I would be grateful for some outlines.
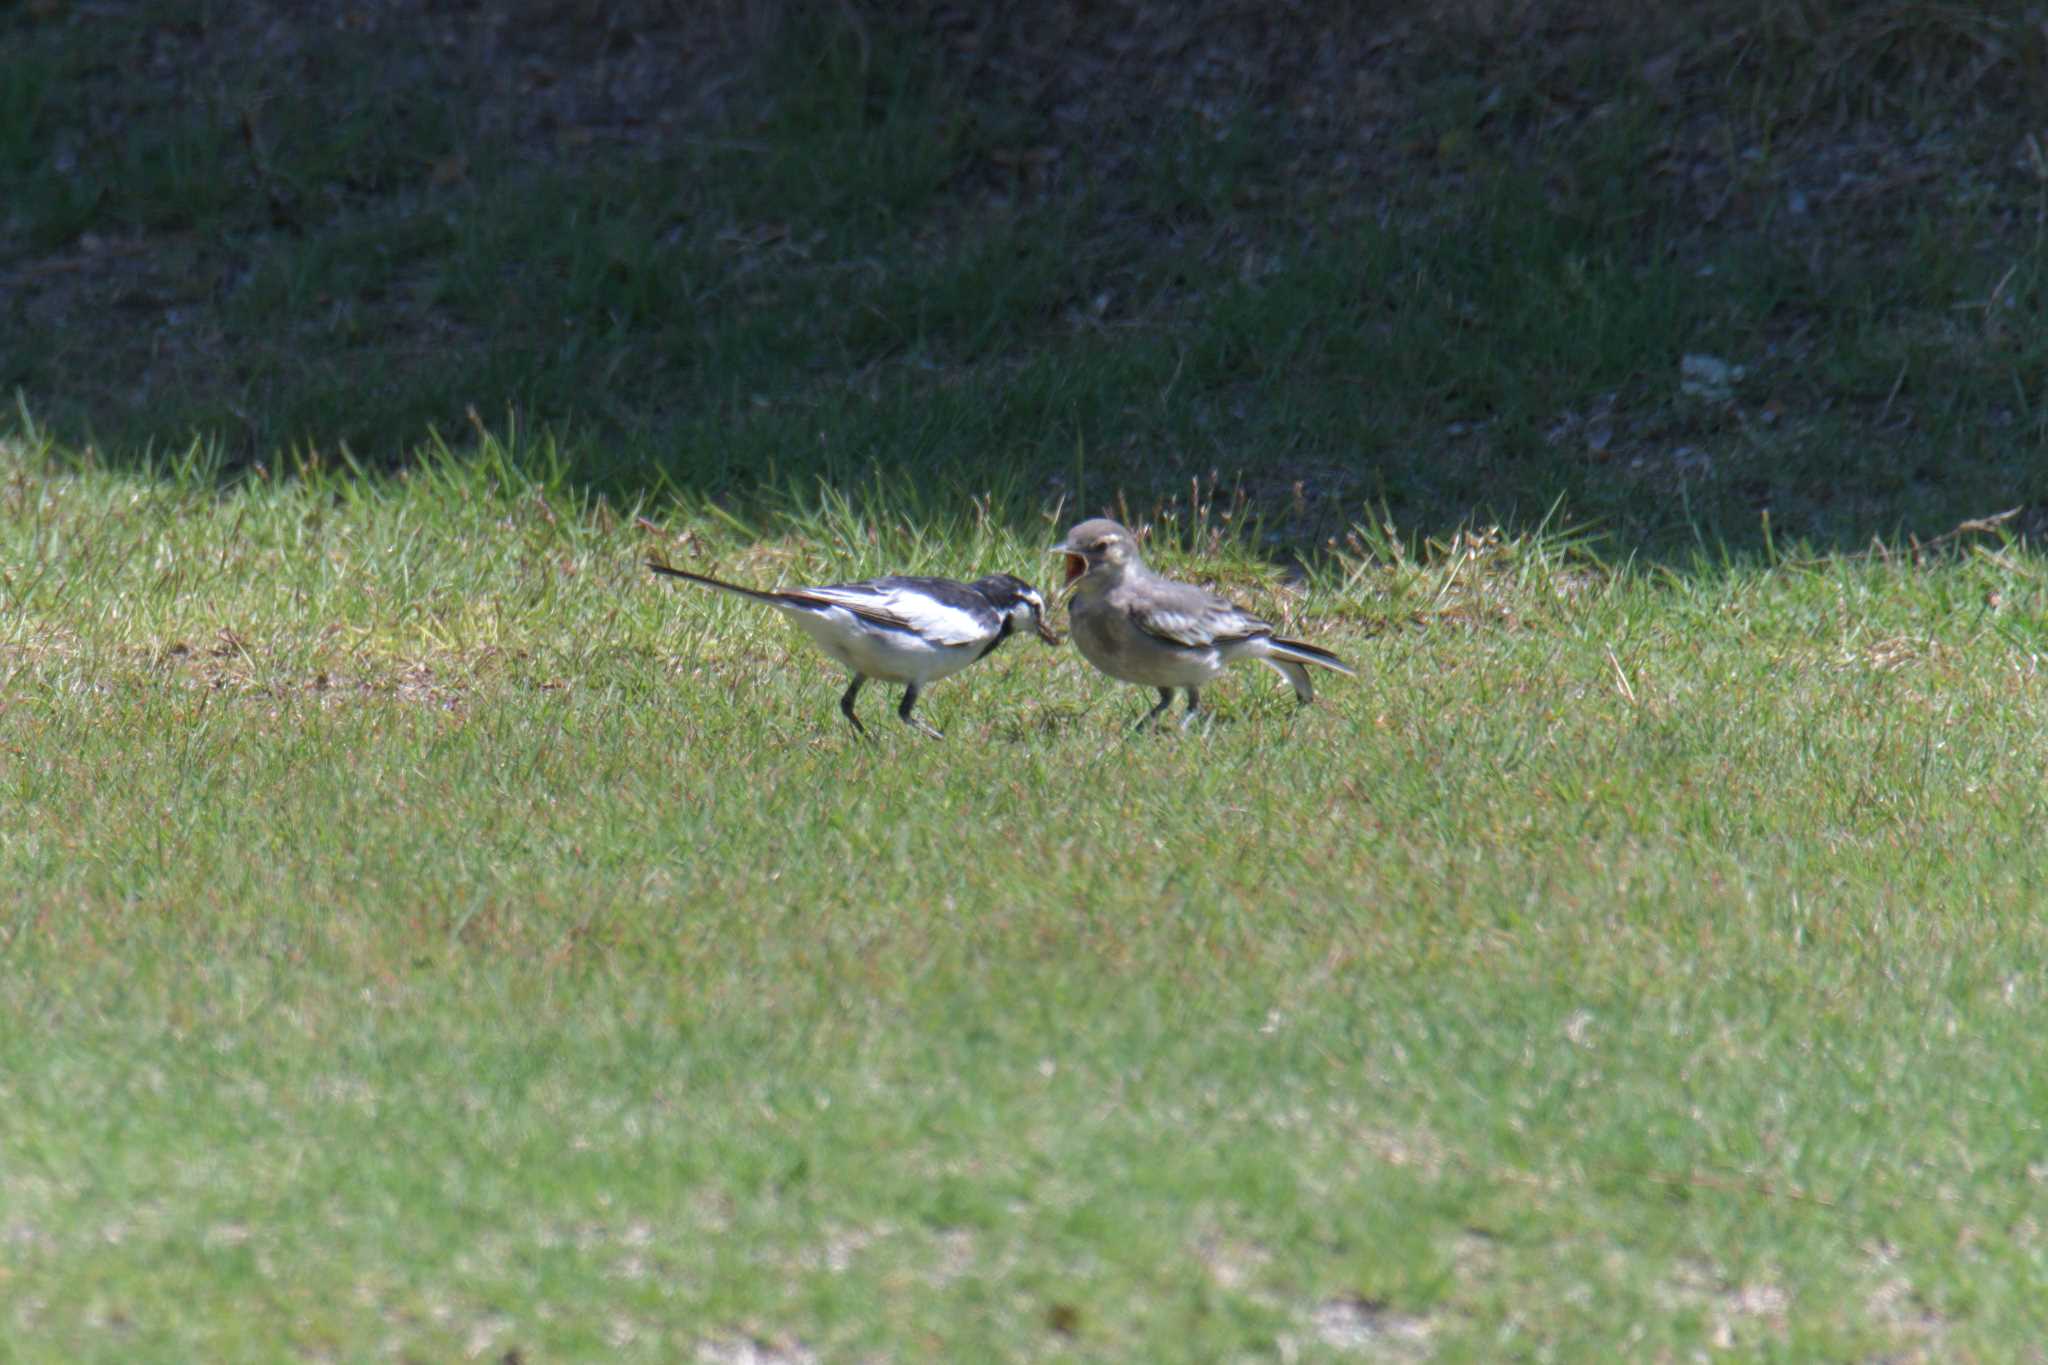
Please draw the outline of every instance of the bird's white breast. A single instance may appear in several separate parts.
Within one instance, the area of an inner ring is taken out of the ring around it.
[[[911,632],[878,626],[841,607],[822,610],[793,610],[788,613],[822,651],[850,670],[881,681],[923,684],[951,675],[974,661],[977,651],[971,646],[939,646],[926,641]]]

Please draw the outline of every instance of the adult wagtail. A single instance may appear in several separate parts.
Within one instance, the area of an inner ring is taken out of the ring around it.
[[[904,684],[905,690],[897,714],[906,725],[936,740],[941,732],[911,713],[923,687],[979,661],[1024,626],[1034,629],[1049,645],[1061,642],[1047,623],[1044,599],[1030,584],[1008,574],[994,574],[967,584],[936,577],[888,576],[842,584],[770,591],[751,589],[649,560],[649,569],[772,605],[790,617],[823,651],[853,673],[851,683],[840,698],[840,708],[859,736],[867,734],[854,709],[857,695],[868,679]]]
[[[1312,664],[1355,677],[1354,671],[1329,650],[1276,636],[1270,624],[1205,589],[1159,576],[1143,563],[1135,537],[1116,521],[1098,518],[1078,523],[1051,552],[1065,556],[1071,636],[1085,658],[1112,678],[1157,688],[1160,701],[1137,725],[1140,730],[1170,708],[1175,687],[1186,690],[1183,729],[1198,711],[1199,689],[1219,677],[1231,663],[1252,658],[1274,669],[1290,681],[1301,704],[1313,700],[1313,685],[1304,664]]]

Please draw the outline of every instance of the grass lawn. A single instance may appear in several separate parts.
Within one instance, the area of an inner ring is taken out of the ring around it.
[[[897,568],[1034,567],[1049,540],[985,519],[917,528],[847,503],[741,530],[705,511],[635,519],[548,485],[544,451],[428,460],[403,481],[140,479],[16,437],[0,466],[0,706],[0,1222],[9,1350],[15,1359],[521,1358],[1577,1358],[2018,1359],[2042,1341],[2046,1203],[2048,790],[2048,562],[1988,536],[1930,556],[1607,570],[1561,540],[1466,538],[1417,560],[1339,560],[1297,587],[1240,550],[1162,554],[1365,665],[1304,712],[1260,669],[1218,685],[1210,732],[1127,737],[1148,698],[1031,641],[932,690],[943,745],[918,739],[868,699],[879,744],[857,744],[832,706],[840,683],[780,621],[638,569],[654,547],[767,583]]]
[[[2048,30],[2025,4],[1742,0],[1327,7],[1190,0],[998,6],[720,3],[278,6],[29,0],[0,19],[0,557],[0,1360],[973,1361],[2048,1360],[2048,297]],[[648,575],[648,555],[762,586],[907,571],[1049,579],[1065,524],[1107,510],[1146,530],[1157,565],[1212,584],[1359,667],[1306,708],[1252,667],[1205,692],[1209,729],[1131,737],[1152,697],[1026,639],[929,691],[926,742],[867,691],[868,746],[836,714],[843,678],[759,607]]]

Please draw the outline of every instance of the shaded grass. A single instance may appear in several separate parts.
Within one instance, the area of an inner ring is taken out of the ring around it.
[[[310,28],[250,7],[27,8],[7,18],[0,128],[0,271],[10,284],[0,380],[70,440],[122,461],[201,438],[242,469],[314,446],[387,469],[472,409],[553,431],[581,485],[623,501],[671,487],[771,512],[787,483],[1017,484],[1025,506],[1173,499],[1196,476],[1240,488],[1296,550],[1341,534],[1371,503],[1423,537],[1478,519],[1528,529],[1555,505],[1606,529],[1617,549],[1682,562],[1700,539],[1758,549],[1764,510],[1780,532],[1839,547],[1940,532],[1965,517],[2043,502],[2041,42],[2020,9],[1770,4],[1608,15],[1601,7],[1479,6],[1370,24],[1334,15],[1263,19],[1225,7],[997,16],[795,5],[778,21],[734,7],[621,7],[596,29],[555,6],[492,18],[391,12]],[[1679,394],[1679,358],[1698,351],[1744,367],[1743,382],[1708,402]]]
[[[1611,568],[1567,541],[1464,534],[1417,559],[1382,529],[1288,584],[1244,534],[1216,523],[1163,528],[1154,553],[1366,666],[1307,711],[1251,670],[1218,687],[1208,734],[1126,739],[1147,699],[1037,646],[1011,648],[931,694],[942,746],[877,719],[879,746],[856,745],[831,707],[838,685],[790,633],[735,603],[646,581],[648,547],[752,581],[1035,566],[1048,539],[991,510],[904,515],[879,498],[798,499],[756,526],[683,501],[623,509],[588,499],[544,447],[485,438],[473,454],[423,454],[400,481],[313,467],[227,486],[202,455],[177,479],[142,479],[18,438],[0,470],[0,1139],[10,1347],[24,1359],[367,1354],[688,1357],[703,1349],[1007,1358],[1059,1353],[1193,1360],[1240,1354],[1595,1357],[1722,1350],[1802,1358],[2016,1358],[2039,1341],[2042,1003],[2044,564],[1994,536],[1913,555]]]

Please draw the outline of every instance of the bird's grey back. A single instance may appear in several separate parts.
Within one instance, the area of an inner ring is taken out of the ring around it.
[[[1273,633],[1270,624],[1217,594],[1197,585],[1171,580],[1140,568],[1109,594],[1110,605],[1127,611],[1135,624],[1148,633],[1174,643],[1196,647]]]

